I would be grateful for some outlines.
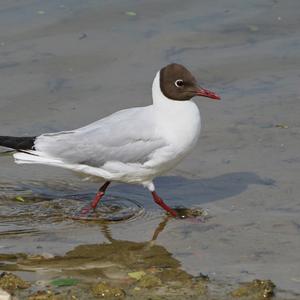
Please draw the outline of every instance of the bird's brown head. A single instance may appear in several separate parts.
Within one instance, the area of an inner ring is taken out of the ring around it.
[[[166,66],[160,70],[160,88],[163,94],[168,98],[173,100],[182,101],[186,101],[190,99],[195,96],[201,96],[210,98],[216,100],[220,100],[220,97],[215,93],[198,86],[195,77],[182,65],[173,63]]]

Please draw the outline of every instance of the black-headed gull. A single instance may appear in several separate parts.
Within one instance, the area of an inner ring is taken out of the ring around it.
[[[35,137],[14,137],[0,136],[0,145],[18,150],[14,155],[16,164],[32,163],[50,165],[68,169],[105,180],[104,185],[100,188],[89,207],[95,209],[111,181],[142,185],[148,188],[152,194],[154,201],[173,216],[177,216],[176,211],[167,206],[157,194],[153,182],[155,177],[164,173],[176,166],[190,151],[195,145],[198,139],[201,127],[200,113],[198,107],[191,99],[195,96],[201,96],[219,100],[219,95],[198,86],[194,76],[182,65],[173,63],[162,68],[155,76],[152,87],[153,104],[145,107],[137,107],[121,110],[88,125],[71,131],[64,131],[53,133],[48,133]]]

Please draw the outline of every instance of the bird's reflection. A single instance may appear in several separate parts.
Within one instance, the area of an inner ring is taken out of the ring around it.
[[[156,241],[159,235],[165,228],[167,224],[170,219],[173,219],[173,217],[169,216],[165,216],[161,222],[159,223],[154,232],[152,237],[151,241]]]
[[[165,228],[168,222],[174,218],[168,215],[167,214],[157,226],[154,231],[152,237],[150,241],[156,241],[159,235]],[[112,243],[116,241],[112,236],[111,229],[110,231],[109,223],[99,223],[100,229],[104,236],[108,241]]]
[[[207,212],[200,208],[192,209],[190,209],[182,207],[176,207],[178,208],[174,208],[180,219],[186,219],[190,221],[188,222],[195,223],[201,223],[205,221],[208,217],[206,213]],[[167,224],[170,220],[174,220],[174,217],[168,214],[163,217],[163,218],[161,222],[157,225],[153,233],[152,238],[150,241],[156,241],[160,233],[165,229]],[[100,229],[104,236],[111,242],[115,241],[112,236],[109,226],[109,223],[100,223]]]

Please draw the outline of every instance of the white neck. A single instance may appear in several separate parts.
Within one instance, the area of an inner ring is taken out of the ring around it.
[[[197,106],[192,100],[184,101],[178,101],[167,98],[162,92],[160,88],[160,72],[158,72],[155,77],[153,83],[152,88],[153,106],[158,124],[160,132],[166,132],[168,137],[172,138],[174,140],[180,139],[182,141],[178,141],[178,145],[183,143],[181,142],[186,139],[188,147],[194,144],[197,139],[200,132],[201,125],[200,114],[199,110]]]
[[[160,71],[158,71],[153,81],[152,88],[152,93],[153,103],[154,105],[158,105],[166,101],[171,101],[166,97],[165,97],[160,88]]]

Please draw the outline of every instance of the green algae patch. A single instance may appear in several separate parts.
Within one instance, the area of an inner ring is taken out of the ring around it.
[[[129,272],[128,275],[129,277],[135,279],[135,280],[139,280],[144,276],[147,274],[143,271],[137,271],[135,272]]]
[[[1,275],[0,273],[0,288],[1,288],[6,291],[11,292],[13,292],[18,289],[26,289],[30,287],[30,284],[14,274],[5,272],[4,271]]]
[[[247,283],[243,283],[242,286],[236,289],[230,293],[233,297],[252,300],[258,300],[269,299],[274,296],[274,294],[275,284],[270,280],[262,280],[256,279],[251,282]]]
[[[51,284],[52,285],[57,287],[68,286],[73,286],[78,284],[79,282],[79,280],[78,279],[70,278],[58,278],[60,279],[55,279],[50,282]]]
[[[138,286],[141,288],[152,288],[157,287],[162,285],[162,282],[160,278],[154,275],[150,274],[147,274],[141,278],[138,282]]]
[[[99,283],[94,286],[93,285],[92,292],[95,297],[109,299],[122,299],[125,297],[125,293],[122,289],[115,287],[114,287],[109,284],[105,282],[99,282]]]

